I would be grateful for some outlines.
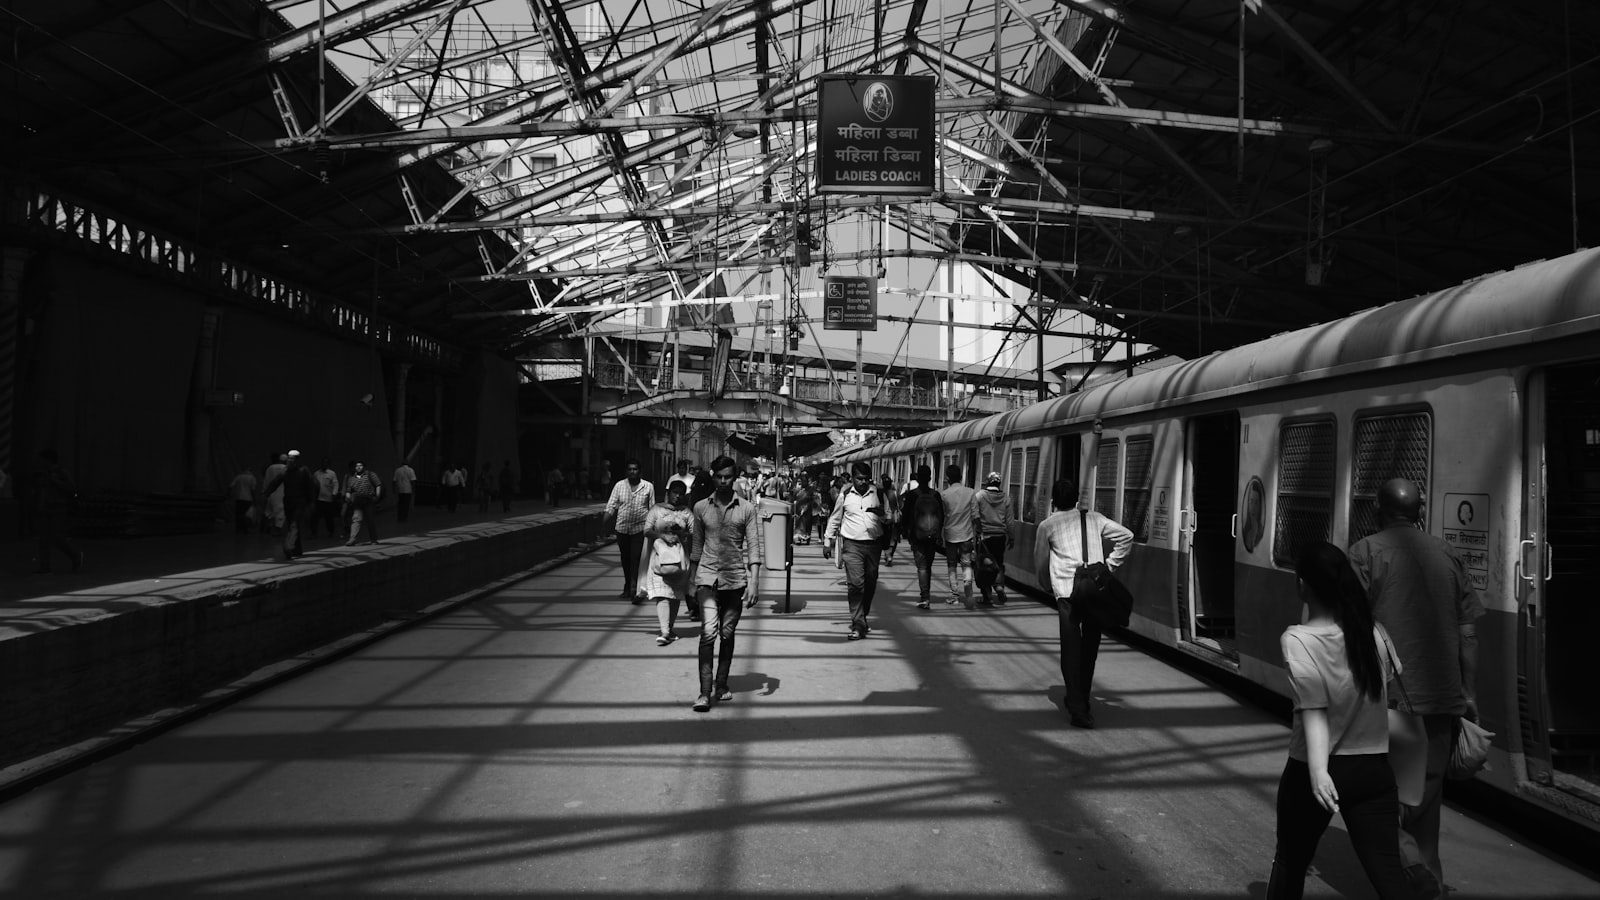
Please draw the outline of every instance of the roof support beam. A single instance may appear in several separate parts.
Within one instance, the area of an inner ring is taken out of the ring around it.
[[[1273,9],[1272,4],[1263,0],[1254,6],[1264,18],[1283,34],[1304,58],[1363,111],[1375,123],[1386,132],[1397,132],[1397,126],[1380,110],[1335,66]]]
[[[1126,104],[1095,72],[1034,18],[1015,0],[1003,0],[1034,32],[1079,78],[1092,85],[1106,102],[1115,107],[1126,108]],[[1135,124],[1135,130],[1152,142],[1161,153],[1228,214],[1236,215],[1232,202],[1213,186],[1169,143],[1145,126]]]

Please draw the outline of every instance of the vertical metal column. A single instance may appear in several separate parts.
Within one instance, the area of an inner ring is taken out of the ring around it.
[[[10,476],[16,476],[13,463],[17,365],[22,275],[32,251],[19,247],[0,248],[0,467]]]
[[[394,442],[397,458],[402,462],[406,460],[407,450],[405,443],[408,374],[411,367],[411,363],[398,363],[396,366],[394,412]]]
[[[215,370],[216,348],[222,310],[212,307],[204,311],[192,382],[193,384],[189,428],[190,437],[188,488],[194,491],[209,491],[212,486],[212,414],[208,395],[215,386]]]
[[[955,305],[954,297],[955,285],[954,258],[946,260],[947,305],[946,348],[946,389],[944,421],[948,423],[953,419],[955,403],[953,373]]]

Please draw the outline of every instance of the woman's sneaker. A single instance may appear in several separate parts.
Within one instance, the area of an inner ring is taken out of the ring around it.
[[[657,636],[655,640],[658,646],[665,646],[672,642],[673,639],[673,635],[664,633]]]

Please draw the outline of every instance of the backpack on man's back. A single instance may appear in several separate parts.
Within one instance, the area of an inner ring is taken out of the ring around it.
[[[924,487],[916,490],[910,504],[910,513],[906,518],[908,525],[908,534],[912,539],[922,541],[939,541],[943,535],[944,519],[944,504],[940,494],[930,488]]]

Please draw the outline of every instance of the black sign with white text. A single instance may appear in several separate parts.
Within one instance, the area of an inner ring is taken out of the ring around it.
[[[837,75],[818,78],[818,190],[825,193],[924,195],[934,193],[934,78],[927,76]]]

